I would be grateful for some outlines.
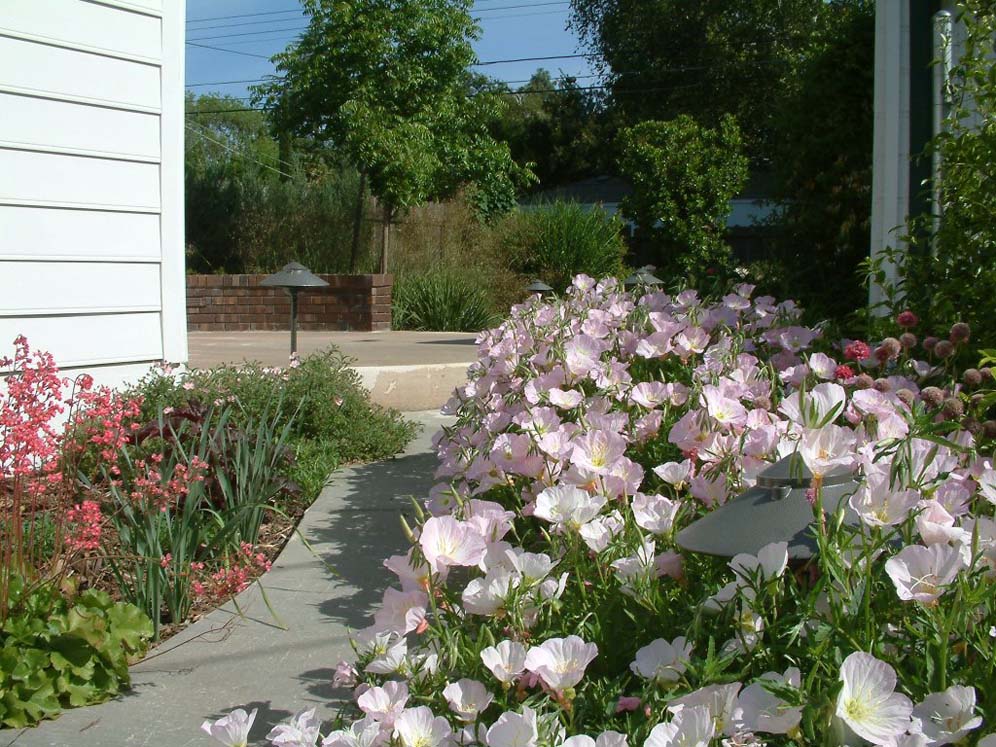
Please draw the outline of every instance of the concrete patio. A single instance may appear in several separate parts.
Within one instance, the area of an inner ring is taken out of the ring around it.
[[[405,411],[436,410],[445,403],[455,388],[465,382],[467,366],[476,359],[475,335],[470,333],[391,331],[378,332],[298,331],[298,350],[301,357],[333,345],[355,361],[354,366],[375,403]],[[256,361],[269,366],[284,366],[288,362],[290,333],[286,331],[247,331],[243,332],[188,332],[189,360],[191,367],[206,368],[225,363]]]

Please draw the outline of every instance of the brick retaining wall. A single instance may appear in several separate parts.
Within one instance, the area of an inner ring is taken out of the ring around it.
[[[196,331],[289,330],[290,298],[282,289],[260,287],[259,283],[266,275],[186,275],[188,330]],[[392,275],[318,275],[330,284],[328,288],[304,290],[299,294],[298,328],[304,330],[335,330],[380,331],[390,329]]]

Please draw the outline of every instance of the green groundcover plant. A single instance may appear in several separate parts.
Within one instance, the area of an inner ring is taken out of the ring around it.
[[[916,317],[907,312],[894,321],[903,334],[876,342],[823,339],[819,330],[799,325],[800,309],[740,286],[713,302],[695,293],[625,292],[618,281],[578,277],[562,300],[525,302],[501,327],[481,335],[478,364],[446,408],[457,420],[438,437],[438,482],[405,523],[412,548],[383,562],[393,580],[369,626],[353,633],[356,661],[338,663],[334,684],[353,688],[354,703],[324,729],[315,709],[304,711],[267,734],[274,745],[352,747],[625,747],[788,745],[996,745],[996,530],[992,369],[953,370],[953,362],[972,338],[964,323],[924,346]],[[798,558],[796,541],[771,541],[727,559],[692,553],[675,542],[681,530],[755,485],[762,470],[787,456],[805,465],[813,559]],[[226,744],[245,744],[255,715],[239,710],[202,727]],[[844,476],[854,483],[841,500],[823,488]]]
[[[131,684],[127,665],[143,657],[153,632],[149,619],[134,605],[114,601],[104,592],[89,589],[68,603],[60,590],[48,585],[29,590],[19,581],[14,584],[10,600],[13,611],[0,628],[0,726],[21,728],[58,715],[63,708],[87,705],[105,700]]]

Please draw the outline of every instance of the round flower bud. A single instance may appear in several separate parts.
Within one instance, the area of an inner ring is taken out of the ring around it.
[[[969,416],[962,419],[961,425],[963,429],[971,433],[975,436],[978,436],[982,431],[982,426],[976,418]]]
[[[908,406],[911,406],[915,400],[915,396],[913,392],[906,388],[900,388],[896,393],[897,398]]]
[[[964,407],[962,401],[956,397],[948,397],[943,401],[942,412],[947,419],[954,419],[962,417],[964,413]]]
[[[950,357],[954,352],[954,346],[949,340],[940,340],[934,347],[933,353],[938,357],[943,358]]]
[[[921,398],[926,405],[931,408],[936,408],[940,406],[944,400],[945,393],[938,387],[931,386],[924,388],[921,392]]]
[[[771,410],[772,406],[770,398],[766,396],[758,396],[752,399],[752,403],[755,408],[766,410]]]
[[[969,401],[970,401],[971,406],[976,407],[980,406],[985,399],[986,395],[982,393],[976,393],[971,396]]]
[[[889,359],[893,359],[897,358],[902,348],[902,346],[899,340],[893,337],[886,337],[881,343],[880,348],[886,352]]]
[[[910,328],[916,326],[919,322],[918,318],[911,310],[905,310],[898,315],[896,320],[899,326],[906,328]]]
[[[988,420],[983,422],[982,427],[983,433],[985,437],[991,439],[996,438],[996,420]]]
[[[874,380],[870,375],[863,373],[856,377],[854,384],[857,389],[871,389],[874,385]]]
[[[954,324],[951,328],[949,334],[949,338],[952,343],[960,343],[968,341],[970,337],[970,326],[966,323],[960,322]]]
[[[879,378],[874,381],[873,386],[875,390],[884,393],[890,392],[892,388],[890,383],[887,379],[883,378]]]
[[[970,368],[963,371],[963,381],[966,386],[971,387],[976,387],[980,385],[982,381],[982,374],[978,369]]]
[[[928,352],[932,352],[934,348],[939,340],[936,336],[927,336],[923,341],[923,346]]]
[[[912,349],[917,343],[917,336],[909,332],[904,332],[899,338],[900,343],[904,349]]]

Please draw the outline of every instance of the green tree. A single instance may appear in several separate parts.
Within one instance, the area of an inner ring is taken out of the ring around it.
[[[633,184],[633,192],[622,202],[621,213],[637,224],[643,237],[649,241],[658,265],[666,272],[686,275],[693,281],[701,281],[704,274],[724,267],[729,264],[730,250],[724,239],[726,218],[730,211],[730,200],[743,188],[747,178],[747,158],[743,155],[739,128],[731,116],[724,116],[716,129],[699,126],[691,116],[683,115],[669,121],[647,121],[622,131],[619,136],[620,172]]]
[[[467,96],[467,69],[476,59],[470,43],[480,33],[469,13],[471,0],[304,0],[303,6],[311,21],[299,40],[274,58],[279,76],[255,89],[256,97],[272,109],[277,130],[306,134],[336,149],[359,169],[383,207],[381,271],[385,271],[391,223],[396,213],[472,184],[475,204],[486,214],[500,213],[514,205],[516,187],[530,177],[528,172],[516,166],[505,144],[497,142],[485,128],[499,103],[491,96]]]
[[[774,198],[780,206],[770,227],[773,235],[760,281],[765,290],[777,296],[798,299],[812,319],[843,318],[865,304],[866,295],[856,273],[869,252],[872,166],[875,18],[871,0],[857,0],[838,6],[838,11],[798,62],[791,90],[782,100],[773,103],[773,127],[777,137],[773,148]]]
[[[572,24],[588,47],[604,61],[614,106],[628,125],[649,119],[669,120],[680,114],[689,114],[705,125],[715,127],[726,113],[734,114],[743,131],[746,150],[754,163],[770,161],[773,142],[773,105],[790,89],[795,62],[834,10],[835,2],[816,0],[572,0]]]
[[[928,216],[913,226],[911,247],[901,266],[906,304],[924,320],[924,328],[942,333],[955,321],[967,321],[973,329],[973,342],[992,347],[996,342],[996,322],[992,316],[996,294],[996,121],[996,69],[992,62],[996,49],[996,2],[992,0],[966,0],[960,21],[966,25],[961,58],[952,71],[948,84],[952,103],[942,131],[930,146],[940,157],[939,221],[935,224]]]
[[[480,88],[501,95],[504,105],[490,128],[497,139],[508,143],[512,156],[518,164],[530,164],[538,180],[538,187],[545,189],[603,173],[611,164],[605,156],[607,135],[603,123],[603,110],[596,95],[580,86],[575,78],[564,75],[555,81],[548,70],[540,68],[528,82],[514,91],[505,84],[494,81],[483,82]]]

